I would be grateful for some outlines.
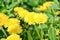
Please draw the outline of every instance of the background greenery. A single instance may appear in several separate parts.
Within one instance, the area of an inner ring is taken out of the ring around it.
[[[14,12],[14,9],[16,7],[19,6],[19,7],[22,7],[28,10],[31,12],[32,11],[33,12],[34,11],[34,12],[40,12],[38,10],[36,10],[36,7],[37,7],[43,4],[44,2],[47,2],[47,1],[54,1],[57,4],[52,6],[55,9],[50,12],[49,10],[44,11],[45,13],[47,13],[47,15],[49,15],[49,21],[47,23],[42,25],[42,29],[43,31],[40,33],[41,34],[41,39],[43,34],[44,35],[44,40],[45,38],[49,38],[49,40],[60,40],[60,35],[56,37],[58,37],[58,39],[55,39],[56,36],[55,36],[55,28],[57,28],[60,29],[60,17],[54,17],[54,13],[55,11],[59,11],[60,10],[60,0],[0,0],[0,12],[2,12],[8,15],[9,17],[14,17],[15,18],[16,17],[16,14],[14,14],[15,12]],[[39,40],[39,37],[37,36],[37,34],[33,26],[33,25],[28,25],[28,26],[26,26],[27,24],[24,24],[24,21],[21,21],[21,25],[23,26],[23,30],[25,30],[21,33],[21,36],[23,40],[28,40],[29,39],[29,40]],[[0,38],[4,38],[5,36],[2,31],[0,30]],[[50,24],[54,24],[52,25],[53,27],[52,28]],[[39,29],[38,27],[37,28],[38,30],[41,30],[41,29]],[[49,30],[49,33],[47,34],[48,30]],[[39,26],[37,24],[35,26]],[[49,12],[50,14],[48,14]],[[22,25],[23,23],[24,25]],[[31,33],[31,35],[29,33]],[[48,35],[50,36],[48,37]],[[6,30],[6,29],[3,29]],[[53,14],[51,15],[51,14]],[[28,27],[28,26],[30,26]],[[43,33],[43,32],[45,32]],[[8,35],[10,35],[8,34]],[[56,6],[57,5],[57,6]],[[32,36],[32,37],[31,37]]]

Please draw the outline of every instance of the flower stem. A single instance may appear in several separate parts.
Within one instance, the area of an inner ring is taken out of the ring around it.
[[[5,36],[7,37],[7,35],[4,29],[2,28],[4,27],[0,27]]]
[[[32,36],[31,35],[30,31],[27,31],[28,39],[29,40],[33,40]]]
[[[35,29],[39,38],[40,38],[39,30],[38,30],[36,26],[34,26]]]

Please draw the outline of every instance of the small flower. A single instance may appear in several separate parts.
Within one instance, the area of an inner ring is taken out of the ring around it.
[[[27,15],[26,16],[24,19],[24,21],[30,25],[35,23],[34,20],[34,18],[33,18],[35,14],[35,12],[31,12]]]
[[[0,13],[0,26],[5,25],[6,24],[8,20],[8,16],[2,13]]]
[[[41,13],[40,14],[36,14],[34,17],[34,21],[38,24],[44,23],[47,22],[48,18],[49,17],[45,14]]]
[[[56,14],[58,17],[60,15],[60,11],[57,11]]]
[[[23,39],[18,36],[20,35],[15,34],[11,34],[13,35],[8,36],[6,40],[21,40]]]
[[[7,30],[10,34],[18,34],[22,32],[22,27],[19,25],[12,25],[8,27]]]
[[[56,29],[56,35],[59,35],[59,29]]]

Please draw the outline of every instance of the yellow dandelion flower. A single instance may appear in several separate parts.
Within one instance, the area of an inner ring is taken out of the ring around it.
[[[59,29],[56,29],[56,35],[59,35]]]
[[[48,1],[49,2],[45,2],[43,5],[43,6],[48,7],[50,7],[53,3],[54,5],[54,2]]]
[[[9,18],[8,22],[3,26],[8,27],[12,25],[20,24],[20,20],[19,20],[15,18]]]
[[[7,30],[10,34],[18,34],[22,32],[22,27],[19,25],[12,25],[8,27]]]
[[[30,12],[25,9],[21,7],[17,7],[13,9],[15,10],[13,11],[17,12],[18,16],[22,18],[23,18]]]
[[[34,20],[33,16],[35,15],[35,12],[32,12],[28,14],[24,19],[24,21],[31,25],[32,24],[34,24]]]
[[[44,4],[36,9],[42,11],[47,10],[47,8],[51,6],[51,5],[55,3],[50,1],[48,2],[42,3]]]
[[[43,6],[41,6],[36,9],[42,11],[47,10],[47,8]]]
[[[24,18],[29,12],[26,10],[21,11],[17,12],[18,16],[22,18]]]
[[[0,26],[1,26],[7,23],[8,19],[8,16],[2,13],[0,13]]]
[[[56,15],[60,15],[60,11],[58,11],[57,10]]]
[[[20,35],[15,34],[11,34],[13,35],[8,36],[6,40],[21,40],[23,39],[18,36]]]
[[[48,17],[46,14],[40,13],[41,14],[36,14],[34,17],[34,21],[39,24],[44,23],[47,21]]]

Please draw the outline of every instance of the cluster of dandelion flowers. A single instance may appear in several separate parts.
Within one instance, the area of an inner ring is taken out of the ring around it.
[[[48,18],[49,17],[45,14],[41,13],[40,14],[36,14],[34,17],[34,19],[35,23],[39,24],[47,22]]]
[[[7,31],[10,33],[8,34],[18,34],[22,32],[22,27],[20,25],[20,20],[19,20],[15,18],[9,18],[8,22],[6,22],[8,23],[4,25],[5,27],[6,29],[7,27]]]
[[[8,36],[6,40],[22,40],[22,38],[20,38],[20,36],[16,34],[11,34],[13,35]]]
[[[31,12],[27,15],[26,16],[24,19],[24,21],[30,25],[35,23],[34,20],[34,18],[33,18],[36,13],[35,12]]]
[[[13,9],[15,10],[13,11],[17,12],[18,16],[22,18],[23,18],[30,12],[28,10],[24,9],[21,7],[17,7]]]
[[[0,26],[1,26],[7,23],[9,17],[3,13],[0,13]]]

